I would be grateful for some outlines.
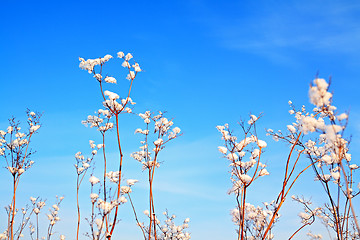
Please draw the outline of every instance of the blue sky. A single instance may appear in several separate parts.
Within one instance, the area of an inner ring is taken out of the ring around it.
[[[87,72],[78,68],[78,57],[95,58],[120,51],[131,52],[144,70],[135,80],[132,97],[137,103],[135,112],[166,110],[183,132],[183,136],[170,144],[163,154],[164,165],[158,171],[156,186],[159,195],[157,208],[162,212],[166,208],[178,215],[180,219],[191,217],[190,230],[194,239],[232,239],[235,235],[229,212],[236,203],[226,193],[230,185],[227,163],[216,150],[222,142],[214,126],[228,122],[234,126],[241,118],[246,119],[249,113],[265,113],[258,130],[266,128],[282,129],[293,120],[287,113],[290,98],[297,106],[308,105],[307,93],[310,82],[316,75],[328,79],[331,75],[335,106],[342,110],[350,110],[349,132],[353,135],[353,155],[359,154],[356,148],[360,131],[360,104],[358,98],[360,67],[360,4],[356,1],[129,1],[35,1],[3,1],[1,3],[0,13],[1,27],[0,32],[1,100],[0,129],[7,128],[7,118],[15,116],[23,120],[26,107],[44,113],[43,125],[32,146],[38,152],[34,158],[36,165],[26,175],[20,185],[21,197],[25,200],[37,194],[51,201],[56,194],[65,196],[62,219],[58,227],[70,240],[75,231],[71,217],[75,211],[74,199],[75,187],[74,155],[77,151],[88,152],[88,139],[99,140],[99,135],[95,130],[83,127],[80,122],[102,105],[97,83]],[[144,179],[141,168],[128,154],[137,149],[139,138],[132,133],[141,126],[141,120],[125,116],[121,133],[126,139],[126,177]],[[266,154],[271,174],[266,182],[276,181],[285,156],[278,144],[266,137],[263,130],[258,132],[270,144]],[[115,60],[107,65],[108,72],[116,77],[119,83],[113,90],[124,96],[128,82],[119,61]],[[252,203],[259,204],[263,201],[270,201],[277,190],[271,192],[265,183],[251,193]],[[123,234],[124,239],[137,239],[140,233],[134,226],[133,218],[127,211],[124,215],[122,228],[132,230]],[[145,193],[146,180],[138,184],[138,210],[146,209],[141,200]],[[8,192],[9,174],[2,168],[0,174],[1,191]],[[297,188],[299,194],[310,195],[301,184],[315,184],[305,179]],[[277,236],[286,236],[286,223],[279,223]],[[11,200],[2,196],[0,202],[3,207]],[[297,222],[297,212],[293,212],[291,221]],[[88,198],[88,191],[84,188],[84,199]],[[292,212],[290,203],[287,212]]]

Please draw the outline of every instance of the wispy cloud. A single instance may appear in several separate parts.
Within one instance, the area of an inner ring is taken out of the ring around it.
[[[236,18],[229,19],[224,15],[214,13],[215,17],[209,25],[218,37],[223,47],[249,52],[256,54],[281,60],[288,60],[287,56],[292,52],[296,51],[309,52],[318,52],[324,54],[344,54],[353,56],[357,56],[360,49],[360,20],[359,16],[360,8],[360,3],[314,1],[289,2],[273,4],[253,5],[247,7],[251,10],[257,9],[254,14],[244,14],[240,13]]]

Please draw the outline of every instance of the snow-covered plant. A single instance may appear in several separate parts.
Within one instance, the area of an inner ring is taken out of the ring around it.
[[[310,238],[312,240],[319,240],[323,239],[323,238],[321,234],[313,234],[310,230],[307,234]]]
[[[306,200],[305,198],[292,195],[291,198],[295,201],[302,205],[303,205],[303,212],[301,212],[297,215],[300,217],[302,225],[295,231],[289,239],[291,239],[301,230],[305,227],[310,225],[314,223],[315,221],[316,216],[322,216],[322,208],[318,207],[314,209],[311,208],[312,203],[310,200]],[[321,234],[315,235],[310,232],[307,233],[308,237],[309,235],[311,239],[321,239],[322,235]]]
[[[47,215],[49,222],[47,234],[47,239],[50,240],[50,239],[54,234],[53,229],[55,224],[60,221],[59,213],[61,201],[65,198],[56,196],[57,200],[55,204],[54,203],[50,209],[49,207],[49,212]]]
[[[56,196],[56,203],[52,205],[47,216],[49,222],[46,234],[46,236],[40,237],[40,233],[39,216],[46,204],[46,200],[42,200],[38,197],[39,198],[30,197],[30,200],[32,205],[29,217],[25,218],[26,222],[24,220],[22,224],[26,223],[25,226],[30,220],[30,216],[34,213],[36,217],[36,222],[34,225],[31,221],[29,224],[30,236],[32,240],[37,239],[43,239],[50,240],[54,234],[53,230],[56,223],[60,222],[59,212],[61,203],[64,198],[63,196],[61,197]],[[30,211],[28,207],[26,211],[23,210],[23,214],[27,214],[25,213]],[[60,235],[60,239],[65,239],[65,235]]]
[[[310,102],[316,106],[311,112],[307,112],[304,105],[300,110],[296,110],[291,101],[289,103],[291,107],[290,114],[295,116],[295,122],[287,126],[288,130],[288,134],[268,132],[277,140],[282,140],[289,143],[296,142],[297,147],[301,153],[309,158],[316,176],[315,179],[321,183],[329,200],[321,210],[319,216],[327,228],[333,229],[338,239],[353,239],[359,236],[359,226],[353,203],[353,199],[359,194],[359,191],[352,191],[355,184],[354,173],[358,167],[355,163],[351,163],[351,156],[349,152],[349,141],[343,137],[347,125],[348,113],[337,114],[336,107],[332,105],[332,93],[328,92],[329,85],[324,79],[316,78],[310,88],[309,92]]]
[[[304,106],[298,111],[290,100],[289,102],[291,109],[289,113],[293,115],[295,120],[292,124],[287,126],[288,131],[285,135],[280,131],[276,133],[269,131],[269,134],[273,136],[275,140],[281,140],[291,144],[295,144],[298,152],[310,159],[315,175],[315,180],[320,182],[329,200],[321,209],[322,214],[320,216],[327,227],[333,230],[337,239],[350,239],[359,238],[360,229],[353,201],[360,191],[356,181],[355,173],[359,167],[356,163],[352,162],[351,154],[349,152],[349,140],[344,137],[344,133],[348,122],[348,113],[339,113],[336,108],[332,103],[333,94],[329,92],[329,83],[324,79],[316,78],[310,87],[309,94],[310,102],[315,106],[309,113]]]
[[[141,142],[140,151],[135,152],[131,154],[133,158],[142,164],[142,169],[148,172],[149,190],[149,218],[150,222],[146,232],[140,223],[138,224],[142,231],[146,233],[147,236],[144,235],[145,239],[151,239],[152,235],[157,240],[157,220],[155,210],[155,206],[153,192],[153,184],[155,169],[160,167],[159,156],[160,151],[163,150],[168,142],[178,137],[181,131],[179,127],[173,127],[173,121],[166,118],[162,112],[160,112],[156,115],[151,113],[150,111],[145,111],[147,112],[138,114],[144,121],[146,125],[146,129],[141,129],[139,128],[135,130],[135,133],[143,134],[144,138]],[[154,127],[150,126],[154,123]],[[154,134],[150,134],[151,131]]]
[[[267,236],[267,239],[272,239],[271,229],[273,224],[278,217],[277,205],[274,201],[264,209],[260,207],[256,207],[246,202],[248,190],[252,183],[259,178],[270,174],[266,169],[266,164],[261,162],[262,154],[267,146],[265,141],[258,139],[256,131],[256,122],[261,118],[251,114],[246,126],[245,122],[239,122],[243,133],[241,140],[237,138],[230,129],[228,124],[221,126],[217,126],[218,131],[220,132],[224,141],[224,146],[219,146],[218,149],[229,162],[231,177],[232,187],[229,191],[229,194],[234,194],[237,203],[236,208],[230,212],[233,217],[233,221],[238,227],[237,231],[238,235],[238,239],[256,239]],[[274,211],[269,211],[271,205]]]
[[[146,126],[145,130],[138,129],[134,132],[144,134],[145,139],[142,143],[141,150],[130,155],[141,163],[144,170],[148,169],[149,175],[149,199],[150,211],[149,215],[150,223],[147,229],[140,224],[133,201],[131,198],[132,186],[139,180],[133,179],[128,179],[125,185],[123,165],[123,146],[120,140],[120,129],[119,120],[120,114],[132,114],[135,103],[130,97],[133,83],[138,73],[142,71],[138,63],[133,60],[133,56],[129,53],[125,55],[123,52],[118,52],[117,57],[123,61],[122,65],[128,72],[126,79],[130,81],[128,90],[125,98],[121,98],[117,93],[104,89],[106,83],[116,84],[117,80],[112,76],[103,74],[104,64],[114,57],[109,55],[96,59],[87,59],[79,58],[80,62],[80,67],[92,74],[99,84],[100,91],[103,102],[102,104],[104,108],[97,110],[94,115],[90,115],[81,123],[92,128],[96,128],[101,135],[102,139],[101,143],[97,145],[92,141],[89,142],[92,149],[92,157],[86,160],[80,153],[75,156],[77,161],[75,166],[77,171],[78,177],[77,194],[79,191],[79,187],[94,156],[100,151],[104,162],[103,175],[100,179],[92,175],[89,180],[91,184],[91,190],[90,199],[92,206],[92,212],[91,217],[86,219],[90,225],[91,233],[85,234],[91,239],[112,239],[114,230],[118,222],[118,207],[129,200],[134,213],[136,222],[141,229],[145,239],[158,239],[157,234],[158,229],[154,208],[153,187],[153,183],[155,168],[159,166],[158,154],[165,146],[167,142],[179,136],[180,132],[180,128],[176,127],[172,128],[173,122],[164,117],[162,112],[155,116],[149,111],[137,115],[144,119]],[[108,160],[106,152],[106,142],[111,141],[108,137],[107,132],[113,129],[116,133],[115,141],[117,145],[119,154],[118,161],[118,169],[110,171],[108,168]],[[154,130],[155,138],[150,144],[149,129],[149,125],[152,121],[155,125]],[[78,202],[78,215],[77,238],[79,240],[80,216],[80,208]],[[148,148],[152,143],[153,149]]]
[[[0,130],[0,156],[4,158],[7,170],[12,175],[12,183],[13,193],[11,202],[6,209],[8,217],[8,226],[4,234],[6,238],[12,240],[17,239],[21,236],[22,232],[26,225],[21,223],[18,230],[14,229],[15,218],[16,214],[19,210],[16,206],[16,201],[17,191],[21,176],[28,170],[34,165],[34,161],[30,159],[33,153],[29,146],[33,136],[37,132],[41,125],[40,123],[41,113],[26,110],[27,118],[27,127],[22,129],[19,122],[13,117],[9,119],[9,125],[6,130]],[[26,214],[26,210],[22,210],[23,218]]]
[[[76,164],[74,164],[76,170],[77,176],[76,198],[77,206],[77,236],[79,235],[81,216],[80,209],[79,196],[79,192],[81,184],[87,172],[91,165],[90,165],[94,157],[97,153],[96,146],[94,143],[94,141],[90,140],[89,143],[92,150],[91,155],[92,156],[85,159],[84,154],[83,156],[81,152],[78,152],[75,154]]]
[[[236,225],[240,226],[244,220],[244,226],[243,235],[244,239],[254,240],[258,239],[262,239],[266,230],[269,226],[269,223],[272,218],[275,212],[276,205],[274,200],[270,204],[264,201],[264,207],[257,206],[257,207],[249,203],[245,203],[244,212],[240,212],[238,208],[234,208],[231,212],[232,220]],[[273,239],[274,235],[270,232],[265,239]],[[275,217],[276,221],[280,216],[278,213]]]
[[[176,217],[176,215],[172,215],[170,216],[166,210],[163,214],[166,218],[161,225],[161,221],[155,216],[155,222],[154,222],[157,226],[156,232],[152,230],[151,232],[152,228],[149,224],[149,226],[145,226],[144,223],[139,223],[139,225],[143,230],[144,228],[144,232],[147,237],[145,239],[171,240],[188,240],[191,238],[190,233],[185,230],[189,227],[190,218],[186,218],[181,225],[176,225],[174,221]],[[145,215],[150,219],[150,213],[147,209],[146,211],[145,209],[144,214]]]
[[[296,110],[293,104],[289,101],[291,107],[290,114],[294,115],[296,121],[287,126],[287,132],[280,131],[275,132],[271,129],[267,129],[267,135],[271,135],[276,141],[282,140],[291,146],[286,161],[283,184],[277,198],[274,202],[272,216],[266,223],[266,228],[261,234],[255,235],[254,231],[257,227],[247,228],[246,221],[246,214],[247,206],[253,206],[246,203],[246,196],[248,188],[257,178],[269,174],[264,165],[260,160],[263,150],[266,146],[265,142],[257,139],[255,124],[259,117],[251,115],[246,128],[244,123],[240,123],[244,136],[240,142],[230,130],[228,125],[217,126],[225,142],[224,146],[219,146],[219,151],[230,161],[231,173],[231,179],[233,186],[229,192],[235,194],[237,206],[232,212],[233,220],[238,226],[238,239],[248,239],[249,234],[255,239],[272,239],[270,231],[278,217],[278,213],[291,189],[306,169],[312,168],[316,175],[315,179],[321,183],[330,201],[325,206],[314,210],[316,212],[310,212],[310,208],[306,208],[308,212],[302,213],[302,225],[290,238],[296,234],[304,227],[311,224],[315,220],[315,216],[321,218],[326,225],[334,230],[338,239],[351,239],[358,237],[360,231],[359,226],[354,208],[353,199],[359,194],[359,190],[353,190],[356,184],[354,172],[359,168],[357,164],[351,162],[351,156],[349,152],[349,141],[342,137],[347,124],[348,114],[344,113],[338,114],[332,104],[332,94],[328,90],[329,85],[324,79],[316,78],[310,88],[309,92],[310,102],[316,106],[312,112],[307,112],[304,105],[300,110]],[[303,155],[310,159],[310,164],[304,164],[299,161]],[[309,207],[305,200],[294,199]],[[313,238],[319,238],[319,235],[308,235]],[[246,155],[250,156],[249,160],[244,160]],[[261,212],[257,215],[261,220]]]
[[[123,52],[118,52],[117,57],[123,61],[122,65],[128,72],[127,78],[130,82],[127,97],[121,99],[118,94],[104,89],[104,84],[108,83],[116,85],[117,81],[114,77],[103,74],[104,64],[114,57],[108,54],[102,58],[92,59],[87,59],[79,58],[80,62],[79,67],[87,71],[94,76],[99,85],[101,95],[103,100],[102,104],[104,108],[97,110],[95,115],[89,115],[86,120],[82,121],[83,124],[92,128],[96,128],[101,135],[102,139],[102,143],[96,146],[93,141],[89,141],[92,149],[92,156],[96,155],[98,150],[102,150],[102,155],[104,162],[104,169],[101,184],[101,188],[98,189],[98,193],[93,192],[94,185],[101,181],[94,176],[90,177],[91,188],[92,192],[90,198],[92,205],[92,214],[91,219],[87,218],[91,229],[91,233],[86,235],[92,239],[101,239],[104,235],[107,239],[111,239],[116,225],[118,221],[118,210],[119,206],[127,201],[122,192],[123,162],[123,152],[120,140],[120,133],[119,118],[120,114],[132,112],[132,106],[135,104],[130,97],[133,82],[138,73],[142,71],[138,63],[133,60],[133,56],[129,53],[125,55]],[[118,170],[113,171],[109,171],[107,165],[107,157],[105,149],[106,133],[113,128],[116,132],[116,140],[119,151]],[[78,193],[81,182],[85,176],[87,168],[79,167],[78,158],[76,166],[79,179],[77,189]],[[80,209],[78,203],[78,216],[77,239],[79,239],[80,218]],[[90,158],[85,163],[89,168],[92,158]],[[107,186],[113,182],[115,186]],[[110,192],[114,189],[114,195]]]

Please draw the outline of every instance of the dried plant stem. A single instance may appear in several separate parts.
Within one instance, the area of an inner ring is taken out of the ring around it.
[[[11,206],[11,212],[10,229],[10,234],[11,240],[15,239],[14,238],[13,228],[14,222],[15,213],[16,207],[15,209],[16,199],[17,182],[17,180],[14,174],[13,177],[13,196]]]
[[[156,229],[155,214],[153,198],[153,190],[152,186],[153,182],[153,174],[155,166],[154,168],[154,166],[151,168],[149,168],[149,197],[150,211],[149,215],[150,219],[149,230],[149,239],[151,239],[151,233],[153,225],[151,224],[154,224],[154,236],[156,240]]]
[[[285,201],[287,195],[295,183],[302,174],[309,168],[319,161],[321,160],[315,161],[317,162],[312,163],[302,170],[295,178],[292,182],[291,184],[285,192],[284,186],[282,190],[279,195],[280,197],[281,195],[281,200],[273,215],[263,236],[262,239],[265,240],[268,233],[271,228],[271,227],[275,220],[275,218],[279,211],[282,205]]]
[[[10,230],[8,234],[10,235],[10,240],[14,240],[14,223],[16,208],[16,193],[19,182],[20,174],[16,175],[16,173],[12,173],[13,177],[13,194],[9,216],[9,220],[10,225],[8,229]],[[29,136],[24,155],[21,160],[18,154],[14,160],[13,150],[12,152],[11,150],[12,167],[14,167],[14,162],[18,167],[22,168],[27,157],[28,157],[27,153],[28,153],[29,144],[30,144],[33,133],[30,133]]]
[[[123,156],[120,139],[119,126],[119,115],[121,111],[119,112],[115,112],[110,108],[109,108],[111,112],[115,115],[116,123],[116,130],[118,146],[120,158],[119,163],[119,180],[117,188],[117,199],[119,199],[121,190],[121,186],[122,168]],[[116,223],[117,220],[118,210],[119,205],[116,205],[115,210],[113,222],[110,232],[108,234],[107,238],[110,240],[112,236]],[[131,81],[128,93],[128,97],[125,104],[124,103],[123,110],[128,102],[128,99],[130,96],[131,91],[134,78]],[[103,99],[105,100],[105,96],[103,90],[101,80],[100,83],[100,88]],[[108,230],[108,225],[107,228]]]
[[[36,240],[39,240],[39,219],[38,214],[36,214],[36,218],[37,228],[37,235]]]
[[[351,193],[349,189],[349,183],[346,176],[344,167],[342,163],[342,161],[339,162],[341,163],[339,163],[343,173],[346,185],[347,197],[349,199],[349,203],[350,207],[354,220],[354,222],[358,232],[360,233],[360,229],[356,214],[355,210],[352,203],[352,198]]]
[[[240,193],[239,195],[239,193],[236,194],[236,200],[239,211],[241,208],[241,204],[239,200]],[[238,236],[238,240],[240,240],[241,235],[240,232],[242,232],[241,224],[239,224]]]
[[[131,204],[134,214],[135,218],[136,221],[138,226],[139,226],[142,231],[144,238],[144,240],[146,240],[146,237],[145,232],[138,219],[134,205],[131,198],[130,194],[128,193],[129,200]]]
[[[80,212],[79,197],[79,190],[80,186],[79,181],[79,173],[77,176],[77,197],[76,195],[77,203],[77,230],[76,239],[78,240],[79,238],[80,221],[81,219]]]
[[[107,164],[106,152],[105,147],[105,135],[102,131],[102,146],[104,162],[104,166],[103,181],[103,190],[104,200],[106,203],[107,199],[106,182]],[[107,216],[105,216],[105,217],[105,223],[106,235],[108,232],[109,227],[108,220]]]
[[[245,186],[243,191],[242,192],[242,207],[241,211],[242,211],[240,216],[241,216],[240,222],[241,236],[241,240],[244,240],[244,234],[245,230],[244,232],[245,216],[245,205],[246,193],[247,187]]]
[[[123,155],[120,141],[119,124],[119,118],[118,114],[115,114],[116,122],[116,128],[117,138],[119,153],[120,156],[118,157],[120,158],[119,165],[119,180],[117,188],[117,199],[119,199],[120,195],[120,190],[122,173],[122,169]],[[115,210],[115,212],[113,222],[109,235],[109,240],[110,240],[114,230],[116,223],[118,213],[118,209],[119,205],[116,205]]]
[[[103,183],[104,199],[105,203],[107,199],[106,188],[106,181],[107,165],[107,161],[105,149],[105,136],[103,132],[102,135],[102,146],[104,162],[104,166]]]
[[[302,203],[309,211],[310,213],[311,211],[311,216],[305,221],[307,221],[307,222],[306,222],[291,235],[289,239],[290,240],[302,229],[306,226],[313,224],[315,221],[315,215],[308,205],[306,205],[308,204],[304,202]],[[312,218],[312,221],[310,222],[309,223],[307,220],[311,219],[309,218]]]

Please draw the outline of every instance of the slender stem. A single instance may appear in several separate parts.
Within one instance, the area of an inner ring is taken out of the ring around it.
[[[118,200],[120,195],[120,191],[122,172],[122,167],[123,155],[121,146],[120,142],[119,123],[118,114],[115,114],[116,120],[117,142],[118,140],[119,157],[120,158],[119,165],[119,180],[117,188],[117,198]],[[115,227],[118,213],[118,209],[119,205],[116,205],[114,218],[109,238],[110,240]]]
[[[105,147],[105,134],[106,133],[102,132],[102,146],[104,162],[104,166],[103,181],[103,190],[104,200],[106,203],[107,199],[106,184],[107,163],[107,161]],[[109,229],[108,225],[108,221],[106,216],[105,221],[106,234],[107,232],[108,234],[108,229]]]
[[[151,239],[152,224],[152,220],[153,214],[152,216],[153,211],[152,206],[153,206],[152,201],[152,185],[151,172],[151,168],[149,168],[149,199],[150,211],[149,215],[150,219],[149,228],[149,233],[148,231],[149,236],[148,239]]]
[[[328,194],[328,195],[330,202],[333,212],[333,215],[335,219],[334,221],[335,221],[336,230],[337,238],[340,239],[340,234],[337,222],[339,222],[339,217],[336,210],[336,204],[335,204],[330,192],[330,191],[327,181],[325,185],[326,187],[326,191]]]
[[[12,207],[11,212],[10,230],[10,232],[11,240],[15,239],[14,238],[13,228],[14,222],[15,212],[16,196],[16,191],[17,187],[15,174],[14,176],[13,174],[13,198],[11,206]]]
[[[281,197],[285,196],[284,195],[285,185],[286,187],[287,182],[290,177],[290,175],[288,179],[287,172],[288,174],[289,165],[291,157],[296,145],[298,142],[302,133],[300,132],[298,135],[297,139],[296,140],[293,144],[288,156],[285,170],[285,173],[282,192],[281,193]]]
[[[244,190],[242,194],[243,198],[242,196],[242,204],[241,223],[240,221],[241,229],[241,240],[244,240],[244,234],[245,230],[244,232],[245,215],[245,204],[246,192],[247,188],[245,187],[244,186]]]
[[[39,218],[38,220],[38,214],[36,214],[37,230],[37,236],[36,240],[39,240],[39,220],[38,222]]]
[[[349,200],[349,203],[354,220],[354,222],[358,232],[360,232],[360,229],[356,214],[355,210],[352,203],[352,198],[351,193],[349,187],[349,183],[346,176],[344,167],[342,163],[342,161],[340,161],[340,166],[342,170],[344,177],[346,185],[347,191],[347,196]]]
[[[102,142],[103,146],[102,146],[104,162],[104,168],[103,183],[104,191],[103,189],[104,193],[103,193],[104,195],[104,199],[105,203],[107,199],[106,188],[106,180],[107,166],[107,162],[105,150],[105,135],[106,134],[102,133]]]
[[[239,212],[239,224],[240,222],[241,221],[241,217],[240,212],[242,211],[241,204],[239,200],[239,196],[240,196],[239,192],[237,192],[236,197],[237,205]],[[238,236],[238,240],[240,240],[240,236],[241,234],[240,232],[242,231],[241,226],[241,224],[240,224],[239,225]]]
[[[156,225],[156,217],[154,205],[153,187],[154,173],[156,166],[157,158],[157,154],[156,152],[154,160],[154,164],[152,168],[151,183],[150,187],[151,189],[151,200],[153,215],[152,213],[154,224],[153,223],[154,228],[154,234],[155,240],[157,240]]]
[[[77,232],[76,239],[78,240],[79,238],[80,221],[81,216],[80,215],[79,197],[79,186],[80,188],[79,181],[79,173],[77,176],[77,197],[76,195],[77,201],[77,218],[78,216],[77,221]]]
[[[279,194],[281,200],[272,217],[264,234],[262,238],[264,240],[266,239],[266,236],[271,228],[280,209],[282,205],[285,201],[287,195],[297,180],[300,176],[304,172],[310,167],[317,162],[317,161],[312,163],[302,170],[295,178],[292,182],[291,184],[285,192],[285,189],[283,189],[287,186],[283,186],[283,188]],[[320,161],[319,159],[318,161]]]
[[[144,238],[144,240],[146,240],[146,237],[145,232],[138,219],[137,216],[135,208],[129,193],[128,194],[129,200],[131,204],[134,214],[135,218],[136,221],[138,226],[139,226],[142,231]]]
[[[309,225],[310,225],[316,220],[312,219],[314,220],[310,223],[306,223],[304,224],[299,228],[290,236],[289,240],[290,240],[302,229],[306,226]]]

